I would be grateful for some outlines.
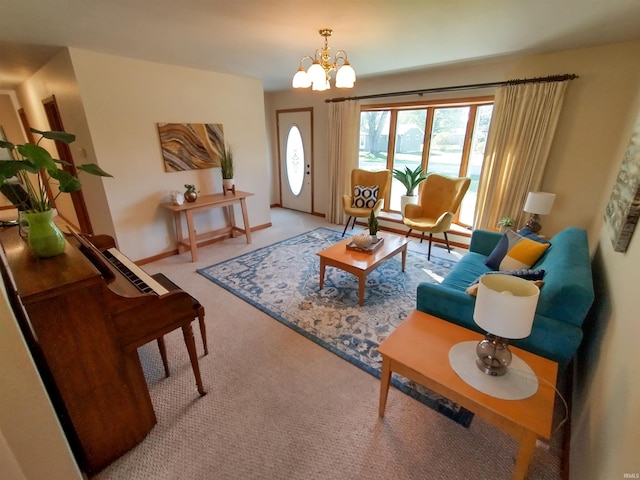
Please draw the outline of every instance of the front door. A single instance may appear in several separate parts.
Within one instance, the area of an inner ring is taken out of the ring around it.
[[[282,207],[308,213],[312,213],[313,162],[312,157],[312,108],[306,109],[277,111],[278,141],[280,180],[281,203]]]

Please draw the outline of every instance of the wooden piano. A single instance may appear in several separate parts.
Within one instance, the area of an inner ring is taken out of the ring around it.
[[[65,252],[57,257],[42,259],[35,258],[15,227],[0,232],[2,275],[16,316],[80,467],[88,474],[96,473],[143,440],[157,422],[136,348],[180,327],[183,331],[199,393],[204,396],[191,324],[195,317],[193,297],[181,290],[168,290],[113,248],[113,239],[105,235],[90,239],[73,234],[68,236]],[[107,258],[116,255],[129,272],[124,274]]]

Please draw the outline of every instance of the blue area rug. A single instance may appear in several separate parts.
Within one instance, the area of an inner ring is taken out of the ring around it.
[[[341,233],[325,228],[319,228],[314,230],[217,264],[196,270],[202,275],[284,324],[374,376],[380,379],[382,358],[377,351],[378,345],[415,309],[417,284],[421,282],[438,283],[454,265],[453,261],[431,256],[431,261],[427,261],[426,255],[408,251],[405,272],[401,272],[401,254],[390,259],[367,276],[364,306],[358,306],[358,281],[355,276],[334,267],[326,267],[324,289],[319,291],[319,261],[318,252],[343,239]],[[392,383],[398,389],[464,426],[469,426],[474,414],[447,399],[403,377],[393,374]]]

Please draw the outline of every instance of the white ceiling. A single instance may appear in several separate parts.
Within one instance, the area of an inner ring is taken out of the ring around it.
[[[0,0],[0,89],[10,89],[32,74],[62,47],[66,46],[163,63],[259,78],[267,91],[288,88],[302,56],[311,55],[324,42],[317,31],[327,26],[335,31],[328,43],[333,52],[344,48],[359,77],[401,71],[466,60],[488,58],[508,54],[549,52],[640,39],[640,0],[289,0]]]

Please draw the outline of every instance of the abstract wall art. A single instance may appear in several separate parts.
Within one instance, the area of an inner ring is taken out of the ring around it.
[[[220,153],[224,148],[223,124],[172,123],[158,123],[158,128],[165,171],[169,172],[220,167]]]
[[[624,156],[620,170],[605,212],[605,223],[611,238],[614,251],[619,252],[626,252],[628,246],[639,218],[640,218],[640,114],[634,126],[630,142]]]

